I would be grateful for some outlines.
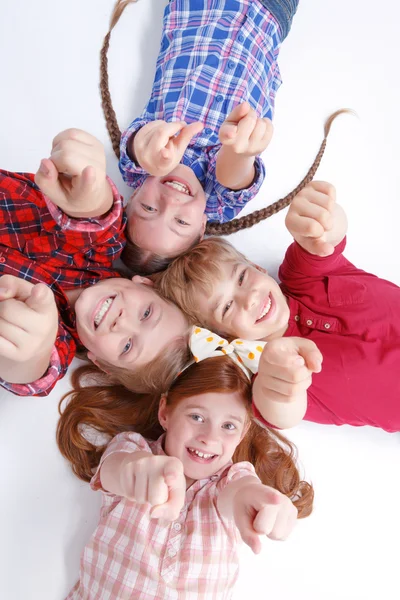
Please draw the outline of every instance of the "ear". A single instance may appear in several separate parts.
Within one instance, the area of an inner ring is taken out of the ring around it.
[[[207,226],[207,217],[206,213],[204,213],[202,219],[200,231],[200,241],[204,239],[206,224]]]
[[[162,395],[160,399],[159,407],[158,412],[158,419],[160,424],[166,432],[167,429],[168,421],[167,398],[166,395]]]
[[[152,287],[154,286],[154,282],[148,278],[137,275],[136,275],[132,277],[132,281],[135,283],[146,285]]]
[[[99,369],[100,370],[108,374],[108,371],[102,366],[101,366],[97,360],[96,356],[91,352],[89,351],[87,354],[87,358],[96,365]]]

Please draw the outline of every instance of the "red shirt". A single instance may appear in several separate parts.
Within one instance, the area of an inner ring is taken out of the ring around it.
[[[284,336],[296,336],[311,339],[317,345],[323,356],[322,371],[312,376],[312,383],[308,391],[308,405],[305,420],[326,424],[372,425],[390,432],[400,431],[400,288],[395,284],[358,269],[342,255],[345,245],[344,239],[336,248],[333,256],[321,257],[311,255],[294,242],[288,249],[279,271],[282,291],[288,299],[290,311],[289,326]]]
[[[126,218],[123,213],[122,197],[109,179],[114,195],[114,205],[104,218],[96,219],[74,219],[67,216],[42,194],[34,182],[34,176],[26,173],[13,173],[0,170],[0,275],[9,274],[23,278],[34,284],[41,282],[47,284],[54,293],[59,313],[59,327],[48,370],[42,378],[30,384],[10,384],[0,379],[0,385],[19,395],[47,395],[59,379],[64,376],[80,342],[76,332],[75,315],[63,290],[92,285],[102,279],[119,276],[112,268],[113,261],[118,258],[123,248],[125,239],[123,234]]]

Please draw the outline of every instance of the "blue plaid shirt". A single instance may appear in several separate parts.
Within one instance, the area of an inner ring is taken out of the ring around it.
[[[181,161],[192,169],[204,188],[207,200],[206,211],[209,220],[224,222],[233,219],[258,192],[265,175],[265,168],[259,156],[255,161],[256,176],[252,185],[244,190],[234,191],[221,186],[216,178],[216,157],[221,146],[218,136],[220,126],[235,106],[247,100],[260,117],[272,118],[275,95],[281,83],[279,68],[277,62],[280,43],[279,26],[270,12],[257,0],[171,0],[164,12],[163,32],[151,97],[141,116],[136,119],[122,135],[120,169],[126,183],[135,188],[141,186],[148,174],[131,160],[127,153],[127,143],[132,134],[149,122],[155,120],[195,122],[200,121],[206,125],[203,131],[192,139]]]

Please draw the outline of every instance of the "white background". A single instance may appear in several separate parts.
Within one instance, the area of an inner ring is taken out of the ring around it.
[[[341,106],[356,109],[359,118],[344,116],[334,124],[318,177],[336,184],[340,201],[348,213],[350,225],[347,255],[355,264],[400,284],[399,253],[400,127],[398,117],[400,90],[398,76],[400,4],[395,0],[301,0],[292,31],[282,47],[280,65],[284,83],[277,96],[274,139],[265,155],[269,177],[251,210],[268,204],[290,191],[305,174],[321,142],[324,118]],[[298,525],[290,540],[282,544],[266,540],[262,554],[255,558],[245,548],[236,598],[296,600],[367,600],[399,598],[398,577],[400,526],[400,434],[388,434],[368,428],[330,427],[304,423],[289,434],[298,446],[307,477],[313,481],[316,494],[314,514]],[[113,0],[34,0],[2,0],[0,26],[0,125],[1,131],[0,166],[10,170],[35,171],[41,158],[48,155],[53,135],[72,125],[88,130],[106,143],[110,173],[124,194],[128,189],[122,184],[104,125],[98,90],[99,52],[113,4]],[[55,434],[58,401],[69,385],[65,379],[48,398],[18,398],[1,391],[0,410],[0,599],[5,600],[62,600],[77,578],[80,551],[96,525],[100,498],[74,477],[56,449]],[[125,127],[140,111],[150,91],[158,48],[164,0],[143,0],[127,9],[115,31],[110,52],[111,91],[120,125]],[[249,231],[233,237],[233,241],[255,261],[275,271],[290,240],[281,214]]]

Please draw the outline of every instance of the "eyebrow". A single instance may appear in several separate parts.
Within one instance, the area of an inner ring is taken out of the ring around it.
[[[213,313],[215,314],[217,310],[218,309],[223,297],[223,294],[222,294],[218,296],[212,309]],[[235,263],[232,269],[231,275],[231,279],[233,279],[236,275],[236,273],[239,267],[239,263]]]
[[[188,405],[184,408],[187,410],[193,410],[206,411],[208,410],[204,407],[203,407],[196,405]],[[234,415],[226,415],[226,419],[235,421],[241,424],[243,424],[244,421],[241,418]]]
[[[240,418],[234,415],[227,415],[227,419],[235,421],[241,424],[243,424],[244,421]]]
[[[192,233],[190,231],[188,234],[184,234],[184,233],[174,229],[170,226],[169,225],[169,229],[173,232],[180,237],[186,238],[191,237]]]

